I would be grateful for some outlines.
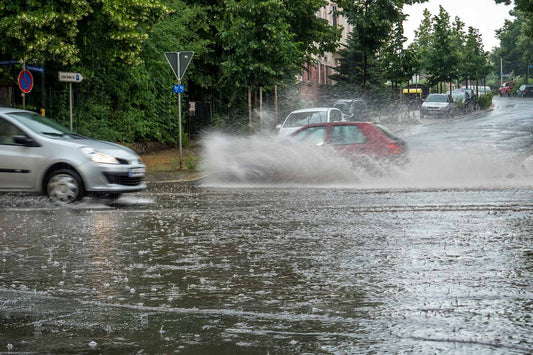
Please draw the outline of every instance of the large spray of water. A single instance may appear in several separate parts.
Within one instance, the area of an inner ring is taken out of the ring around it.
[[[508,153],[494,152],[478,149],[449,150],[445,151],[422,149],[411,151],[409,164],[401,167],[373,161],[372,169],[352,163],[338,156],[331,150],[323,146],[312,146],[285,138],[267,134],[248,136],[229,135],[220,133],[205,134],[202,140],[201,169],[205,176],[204,186],[247,186],[251,185],[304,186],[338,186],[358,188],[435,188],[528,187],[533,185],[533,177],[524,164],[522,158],[517,158]]]

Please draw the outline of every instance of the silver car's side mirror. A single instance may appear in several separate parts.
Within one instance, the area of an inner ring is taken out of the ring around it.
[[[17,144],[23,145],[29,147],[36,147],[41,146],[31,138],[25,135],[16,135],[14,138],[14,142]]]

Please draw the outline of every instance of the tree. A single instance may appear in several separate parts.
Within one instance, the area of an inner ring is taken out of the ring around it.
[[[533,39],[533,2],[530,0],[514,0],[515,7],[515,11],[522,12],[525,20],[523,32],[529,39]],[[495,0],[496,3],[503,3],[509,5],[511,2],[511,0]]]
[[[428,73],[430,74],[429,83],[432,86],[438,83],[446,82],[450,83],[458,77],[458,72],[459,56],[454,41],[452,29],[451,30],[449,15],[444,8],[440,6],[438,15],[434,17],[432,41],[432,46],[428,56]]]
[[[334,51],[341,34],[341,29],[330,26],[326,20],[317,18],[316,13],[326,2],[322,0],[295,0],[291,1],[277,0],[216,0],[214,1],[199,1],[205,9],[209,27],[202,33],[202,37],[209,39],[205,56],[201,60],[200,68],[209,68],[209,72],[214,74],[214,84],[209,88],[195,88],[195,95],[203,97],[210,101],[216,102],[216,106],[232,115],[235,110],[238,115],[246,99],[245,90],[276,85],[290,81],[292,85],[305,64],[314,61],[313,56],[328,51]]]
[[[403,29],[402,20],[393,27],[394,35],[381,55],[381,61],[385,77],[391,81],[393,90],[397,89],[397,84],[402,82],[409,81],[419,68],[419,63],[414,54],[412,49],[404,48],[404,44],[407,39],[403,34]]]
[[[519,43],[526,44],[529,42],[528,37],[523,33],[524,29],[524,20],[522,12],[512,12],[517,17],[512,21],[506,20],[503,27],[495,32],[500,42],[500,46],[494,50],[491,56],[491,59],[494,65],[494,72],[499,74],[502,70],[506,74],[513,73],[516,75],[522,75],[526,74],[528,61],[532,58],[527,55],[528,51],[521,49],[518,45]],[[501,67],[503,63],[503,69]]]
[[[10,55],[14,58],[40,63],[53,62],[65,65],[71,65],[80,61],[80,51],[90,46],[106,52],[106,60],[117,60],[136,65],[143,42],[147,39],[147,31],[167,10],[158,0],[133,1],[111,0],[99,1],[75,0],[53,1],[55,0],[31,1],[0,0],[0,51],[5,55]]]
[[[433,24],[432,15],[426,7],[423,12],[423,18],[419,27],[415,32],[415,39],[409,47],[418,59],[421,70],[425,71],[429,65],[428,61],[429,53],[432,48],[432,42]]]
[[[384,48],[388,40],[391,36],[394,25],[403,20],[403,16],[402,9],[405,4],[411,4],[425,2],[426,0],[341,0],[336,2],[342,9],[341,14],[345,16],[348,22],[353,28],[350,34],[351,40],[349,43],[351,46],[350,50],[361,53],[361,84],[364,91],[368,89],[371,78],[371,71],[377,68],[371,68],[377,57],[379,51]],[[357,77],[353,80],[358,80]]]
[[[87,1],[83,0],[67,0],[60,2],[50,0],[46,1],[30,1],[0,0],[0,52],[5,56],[38,64],[52,59],[63,64],[72,64],[79,61],[79,48],[76,44],[76,39],[79,33],[79,23],[84,17],[88,16],[91,9]]]
[[[463,49],[464,57],[463,70],[462,74],[465,78],[478,80],[489,74],[491,70],[488,59],[488,53],[484,51],[481,36],[478,30],[472,27],[469,27]]]

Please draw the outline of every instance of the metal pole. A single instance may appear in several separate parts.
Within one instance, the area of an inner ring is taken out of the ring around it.
[[[25,94],[23,91],[21,95],[22,96],[23,108],[23,109],[27,108],[25,107],[26,105]],[[23,60],[23,65],[22,69],[23,71],[26,70],[25,64],[25,60]]]
[[[251,136],[252,132],[252,111],[251,94],[251,88],[252,87],[248,86],[248,100],[249,118],[249,123],[248,121],[249,129],[249,133]]]
[[[274,85],[274,98],[275,116],[275,124],[279,123],[278,122],[278,94],[277,85]]]
[[[73,107],[72,88],[72,83],[69,83],[69,102],[70,124],[70,129],[72,132],[73,128]]]
[[[501,56],[500,61],[500,86],[503,85],[503,59]]]
[[[260,90],[260,108],[259,112],[260,110],[259,116],[260,114],[260,128],[261,130],[263,125],[262,118],[262,103],[263,105],[262,98],[262,89],[263,89],[261,85]]]
[[[179,107],[179,169],[182,170],[182,127],[181,114],[182,110],[181,105],[181,94],[179,91],[178,95]],[[178,80],[178,85],[181,85],[181,79]]]

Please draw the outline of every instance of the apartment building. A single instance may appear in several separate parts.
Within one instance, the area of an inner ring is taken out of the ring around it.
[[[307,69],[304,70],[299,78],[301,84],[300,93],[301,99],[310,106],[316,105],[316,104],[324,94],[325,87],[335,83],[328,77],[333,74],[338,64],[338,54],[334,53],[325,53],[324,56],[316,57],[315,64],[310,65]],[[343,30],[340,42],[346,44],[346,39],[351,30],[350,26],[344,17],[340,16],[336,16],[334,12],[338,8],[336,2],[330,1],[329,4],[321,8],[317,13],[317,17],[327,20],[330,26],[341,26]]]

